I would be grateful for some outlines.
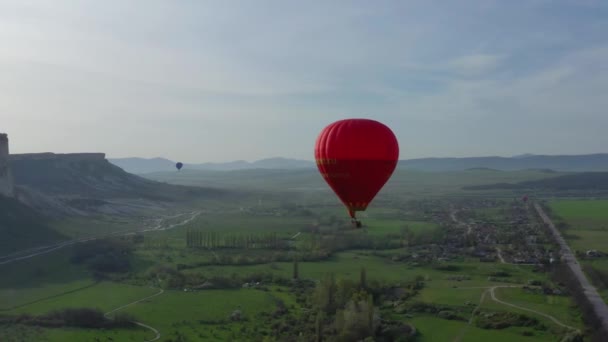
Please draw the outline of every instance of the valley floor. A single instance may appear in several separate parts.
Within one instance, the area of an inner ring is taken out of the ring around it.
[[[369,212],[364,231],[341,230],[338,215],[343,214],[339,207],[322,209],[290,207],[268,202],[265,207],[240,207],[232,211],[191,212],[170,218],[149,227],[133,245],[129,272],[101,276],[91,271],[87,263],[73,263],[77,247],[97,242],[81,238],[65,245],[5,257],[0,269],[13,277],[0,279],[0,316],[39,315],[69,307],[95,307],[111,318],[122,312],[131,315],[139,326],[133,328],[105,330],[74,328],[46,328],[15,324],[0,325],[0,340],[30,338],[42,341],[99,340],[151,341],[156,340],[191,341],[237,340],[247,336],[259,340],[272,340],[293,334],[313,335],[317,308],[315,292],[331,273],[340,289],[349,281],[354,284],[361,281],[363,269],[370,288],[391,288],[410,295],[392,298],[384,289],[375,306],[378,315],[391,322],[406,322],[416,328],[418,341],[528,341],[552,341],[569,334],[585,333],[585,325],[571,298],[539,266],[550,241],[540,228],[533,230],[538,237],[533,245],[515,243],[521,236],[518,230],[538,225],[531,209],[503,201],[474,202],[444,201],[420,203],[417,209],[384,208]],[[494,329],[484,324],[485,316],[504,317],[506,326]],[[347,242],[354,245],[326,256],[314,254]],[[133,232],[122,232],[111,236],[135,242]],[[297,328],[285,326],[285,319],[297,320]],[[293,281],[296,256],[299,282]],[[514,225],[505,224],[518,216],[522,221]],[[328,330],[334,325],[327,317],[323,323]],[[408,287],[417,282],[424,285],[415,291]],[[301,281],[313,280],[310,290]],[[528,265],[519,259],[536,259]]]

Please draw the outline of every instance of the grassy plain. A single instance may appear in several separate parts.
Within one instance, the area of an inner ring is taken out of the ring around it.
[[[583,324],[581,315],[572,299],[566,296],[545,295],[541,293],[531,293],[519,288],[496,288],[495,293],[497,299],[519,306],[553,316],[562,323],[577,328],[583,328]],[[519,310],[511,307],[507,308],[502,304],[491,300],[489,296],[484,302],[483,308],[487,308],[495,310],[504,310],[517,312],[535,317],[541,321],[548,327],[555,329],[562,329],[551,321],[544,317],[525,310]]]
[[[584,251],[592,249],[608,252],[608,246],[605,241],[608,241],[608,200],[561,200],[551,202],[550,205],[554,213],[568,223],[570,227],[565,236],[571,248],[575,250]]]
[[[84,307],[97,308],[105,312],[107,312],[123,305],[151,295],[159,291],[156,289],[139,286],[108,282],[99,282],[77,291],[67,293],[63,295],[42,300],[18,308],[7,312],[13,314],[23,313],[40,314],[63,308],[80,308]]]
[[[524,341],[555,341],[555,336],[547,333],[534,331],[534,336],[522,336],[523,331],[530,331],[530,329],[516,328],[512,328],[501,330],[486,330],[478,328],[474,326],[468,326],[467,322],[443,320],[432,316],[426,316],[422,315],[409,320],[420,332],[419,341],[427,342],[436,341],[451,341],[460,336],[462,341],[486,341],[501,342]]]
[[[291,172],[266,172],[255,170],[230,173],[185,171],[168,175],[153,175],[149,177],[181,184],[247,189],[247,196],[229,203],[206,202],[189,209],[202,211],[201,215],[190,224],[170,230],[146,233],[145,241],[166,241],[167,248],[138,248],[133,255],[133,276],[143,276],[157,265],[164,265],[176,270],[177,265],[209,262],[218,256],[244,254],[251,257],[268,252],[255,250],[196,250],[186,248],[186,232],[193,229],[224,234],[250,234],[259,235],[274,233],[283,238],[293,238],[296,244],[311,237],[305,230],[334,216],[336,221],[347,221],[345,211],[314,170]],[[489,276],[499,271],[508,272],[510,281],[521,284],[534,280],[548,281],[547,274],[534,272],[532,267],[483,262],[465,257],[450,261],[452,271],[438,268],[438,264],[417,266],[413,263],[392,261],[391,255],[413,251],[404,248],[392,250],[351,250],[339,252],[325,261],[299,263],[299,277],[316,281],[333,272],[339,278],[359,279],[361,268],[365,266],[368,280],[394,284],[410,281],[417,277],[424,279],[426,285],[413,300],[442,305],[465,307],[478,303],[485,288],[506,283],[487,280]],[[24,313],[37,314],[60,308],[83,306],[100,308],[105,312],[157,292],[146,285],[135,286],[117,281],[95,282],[90,271],[69,262],[70,248],[47,255],[0,267],[0,271],[11,277],[0,277],[0,310],[0,314]],[[206,341],[226,340],[246,329],[266,329],[255,324],[255,316],[261,312],[272,312],[279,298],[289,306],[296,305],[294,295],[272,288],[267,292],[252,289],[185,291],[168,289],[164,294],[123,309],[144,323],[153,326],[161,332],[162,340],[183,338]],[[472,171],[448,173],[426,173],[400,170],[362,217],[370,239],[398,233],[406,225],[414,235],[432,234],[442,229],[438,223],[408,213],[407,200],[429,198],[491,196],[511,198],[511,192],[462,192],[461,186],[536,179],[556,175],[533,171],[512,172]],[[459,336],[465,341],[556,341],[556,335],[535,331],[532,337],[522,337],[523,328],[511,328],[498,331],[468,327],[466,322],[445,320],[430,316],[416,315],[408,321],[415,325],[420,333],[419,341],[450,341]],[[149,339],[154,334],[144,329],[101,331],[82,329],[41,329],[26,327],[0,327],[0,339],[28,334],[41,341],[90,340],[97,336],[127,341]],[[501,299],[549,313],[575,326],[583,326],[567,298],[554,298],[551,303],[543,302],[542,298],[515,290],[497,290]],[[208,277],[269,273],[287,278],[292,277],[292,262],[270,262],[253,265],[212,265],[189,268],[182,273],[198,273]],[[56,229],[69,236],[82,236],[83,232],[125,230],[138,226],[136,222],[117,220],[107,227],[84,220],[73,220]],[[239,308],[248,321],[237,323],[227,321],[229,315]],[[517,311],[492,302],[486,297],[486,307],[498,310]],[[488,217],[499,217],[501,210],[487,211]]]
[[[165,336],[176,336],[181,335],[193,340],[227,340],[233,330],[239,328],[249,320],[254,320],[256,314],[264,311],[269,312],[274,308],[276,299],[270,293],[252,289],[239,289],[235,290],[211,290],[196,292],[169,291],[155,299],[125,310],[137,317],[145,317],[146,323],[155,327]],[[245,323],[228,324],[228,318],[236,310],[241,310]]]

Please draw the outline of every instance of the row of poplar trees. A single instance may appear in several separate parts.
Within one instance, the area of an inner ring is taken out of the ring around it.
[[[276,233],[260,234],[256,235],[252,234],[223,234],[216,232],[206,232],[198,230],[188,230],[186,234],[186,243],[188,248],[227,248],[250,249],[258,248],[271,249],[279,249],[284,246],[284,242],[278,237]]]

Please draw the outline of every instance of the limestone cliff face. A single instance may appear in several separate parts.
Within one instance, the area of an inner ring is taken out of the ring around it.
[[[11,197],[13,196],[14,192],[13,182],[11,172],[9,161],[9,148],[8,135],[0,133],[0,195]]]

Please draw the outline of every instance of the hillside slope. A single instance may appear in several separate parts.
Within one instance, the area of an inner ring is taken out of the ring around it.
[[[136,157],[132,158],[121,158],[109,159],[109,162],[132,174],[140,174],[152,172],[161,172],[176,171],[175,165],[176,163],[170,160],[163,158],[139,158]]]
[[[28,206],[24,205],[15,199],[0,196],[0,257],[13,252],[47,243],[57,242],[65,238],[47,225],[47,219]]]
[[[161,183],[130,174],[107,161],[104,154],[97,153],[83,154],[61,154],[44,153],[34,154],[11,155],[10,161],[19,199],[28,204],[47,213],[80,214],[94,213],[123,214],[132,214],[144,209],[155,209],[171,203],[216,197],[224,193],[219,190],[170,185]]]
[[[538,180],[515,183],[500,183],[465,187],[465,189],[472,190],[510,189],[535,189],[542,190],[565,191],[570,190],[593,191],[608,191],[608,172],[585,172],[554,177]]]

